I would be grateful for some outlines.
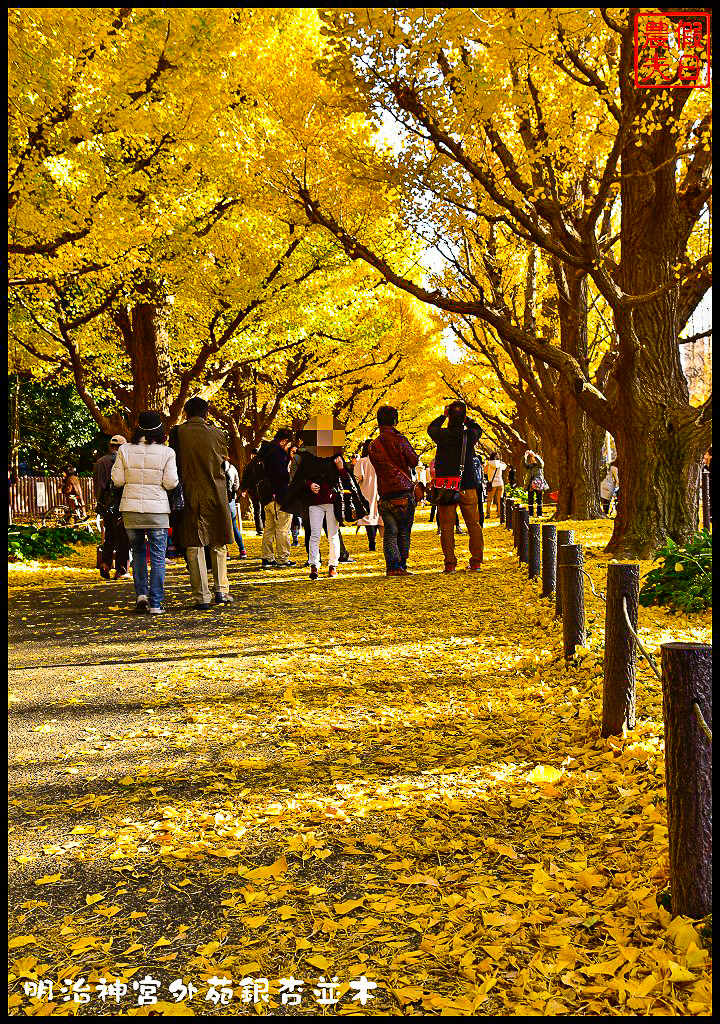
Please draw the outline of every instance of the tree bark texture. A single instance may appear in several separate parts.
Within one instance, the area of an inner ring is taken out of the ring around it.
[[[639,580],[640,568],[638,564],[610,564],[608,568],[606,601],[602,736],[621,735],[624,729],[631,729],[635,726],[636,703],[636,643],[627,626],[623,609],[624,598],[632,627],[637,633]]]
[[[602,512],[599,489],[601,480],[600,465],[604,430],[592,421],[580,407],[568,382],[560,376],[556,388],[560,440],[558,457],[559,477],[559,493],[556,520],[570,519],[581,520],[601,518]],[[574,357],[589,376],[587,318],[588,312],[587,279],[583,272],[578,272],[552,261],[558,292],[558,307],[561,349]]]
[[[562,580],[560,572],[560,566],[562,563],[561,552],[564,547],[574,542],[574,530],[558,530],[556,537],[556,588],[555,592],[556,600],[555,604],[556,608],[555,612],[556,618],[562,616]]]
[[[670,852],[670,885],[673,917],[679,915],[700,919],[712,911],[712,745],[698,723],[693,705],[696,701],[708,727],[712,730],[712,647],[703,644],[671,643],[662,646],[661,651],[669,848]]]
[[[121,334],[126,354],[130,364],[130,390],[126,406],[126,420],[130,429],[134,428],[139,414],[144,411],[157,410],[165,419],[168,430],[173,424],[167,418],[172,396],[173,374],[168,327],[169,308],[165,303],[139,302],[130,309],[123,307],[114,312],[113,318]]]
[[[683,544],[697,527],[700,459],[710,440],[710,423],[700,423],[689,402],[689,389],[682,368],[678,342],[680,285],[669,286],[676,267],[685,257],[688,233],[686,215],[677,194],[675,136],[669,129],[675,119],[669,110],[664,123],[655,127],[649,139],[629,130],[621,156],[621,246],[620,287],[628,295],[644,295],[666,287],[662,295],[629,308],[619,305],[614,312],[620,350],[612,373],[618,385],[612,413],[618,460],[620,494],[612,538],[606,550],[611,553],[646,557],[655,553],[668,537]],[[630,113],[640,101],[634,85],[632,39],[624,40],[620,81],[623,110]],[[681,110],[684,99],[677,89],[670,102]]]
[[[555,525],[544,523],[542,527],[542,579],[543,583],[541,596],[545,598],[550,597],[556,589],[557,533]]]
[[[559,573],[562,580],[562,607],[564,656],[567,661],[575,656],[576,647],[585,645],[585,617],[582,545],[570,544],[562,549],[563,559],[559,567]]]

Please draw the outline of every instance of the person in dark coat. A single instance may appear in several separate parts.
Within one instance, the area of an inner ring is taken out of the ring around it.
[[[419,456],[405,436],[397,429],[398,419],[398,410],[391,406],[381,406],[377,413],[379,436],[369,445],[368,456],[376,472],[379,500],[378,509],[384,525],[383,546],[387,576],[406,576],[411,574],[407,568],[415,510],[414,483],[411,475],[419,462]]]
[[[210,591],[203,549],[207,544],[210,548],[216,604],[231,603],[227,571],[227,545],[232,543],[233,535],[223,463],[228,457],[226,437],[220,429],[207,423],[208,402],[199,397],[189,399],[184,408],[186,422],[174,429],[170,441],[177,454],[178,468],[183,488],[185,505],[177,529],[177,542],[185,551],[195,607],[200,610],[212,608],[212,595]]]
[[[271,495],[264,503],[264,527],[262,547],[262,569],[295,567],[296,562],[290,560],[291,535],[290,530],[293,516],[282,510],[282,503],[288,491],[289,481],[290,450],[293,440],[293,434],[290,429],[282,428],[276,432],[272,442],[262,441],[257,457],[262,460]]]
[[[100,570],[101,577],[109,580],[111,567],[114,560],[116,580],[128,578],[129,550],[129,539],[118,508],[110,508],[101,512],[104,532]],[[108,452],[97,460],[93,474],[93,484],[96,501],[100,499],[102,492],[107,490],[110,484],[110,475],[120,445],[128,443],[123,435],[114,435],[110,440]]]
[[[464,402],[457,400],[446,406],[444,413],[428,426],[428,434],[437,446],[435,461],[435,481],[445,478],[459,477],[460,472],[463,437],[467,437],[465,459],[459,490],[460,498],[459,505],[438,505],[438,523],[440,527],[441,545],[445,562],[444,572],[454,572],[458,563],[455,553],[455,526],[456,508],[460,509],[469,533],[470,559],[469,569],[477,571],[483,563],[484,545],[483,531],[480,524],[477,488],[479,484],[476,473],[474,447],[482,435],[482,427],[467,417],[467,409]],[[447,426],[443,425],[447,419]]]
[[[250,464],[259,451],[254,447],[249,449],[248,454],[248,463],[243,474],[241,484],[243,491],[249,498],[253,511],[254,522],[257,535],[261,537],[263,535],[264,523],[264,512],[263,507],[256,490],[251,481],[248,467],[252,468]]]

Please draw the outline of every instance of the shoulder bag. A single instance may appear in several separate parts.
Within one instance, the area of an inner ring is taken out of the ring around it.
[[[179,523],[185,506],[183,486],[180,481],[173,490],[168,492],[168,498],[170,505],[170,527],[175,528]]]
[[[336,517],[340,523],[347,524],[355,523],[369,514],[370,510],[369,504],[363,495],[353,476],[349,473],[349,481],[346,485],[341,481],[341,489],[336,490],[333,504]]]

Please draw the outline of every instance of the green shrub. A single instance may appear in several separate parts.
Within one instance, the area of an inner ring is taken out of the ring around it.
[[[504,498],[509,498],[527,504],[528,498],[527,490],[518,486],[514,486],[506,485],[504,491]]]
[[[67,556],[73,553],[72,544],[97,544],[100,540],[99,534],[87,530],[70,527],[38,528],[34,526],[21,526],[15,525],[8,528],[8,560],[13,561],[29,561],[45,559],[52,560]]]
[[[712,606],[712,538],[708,529],[696,533],[685,546],[679,546],[670,539],[658,554],[656,561],[660,560],[661,564],[646,574],[639,596],[640,603],[646,606],[654,604],[666,605],[685,612],[701,611]]]

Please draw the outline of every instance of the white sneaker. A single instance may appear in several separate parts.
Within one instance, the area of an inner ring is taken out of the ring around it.
[[[163,614],[165,611],[164,607],[161,606],[157,607],[149,607],[148,610],[149,614],[154,615]]]
[[[148,597],[145,595],[138,596],[136,601],[135,612],[142,613],[147,612],[148,608]]]

